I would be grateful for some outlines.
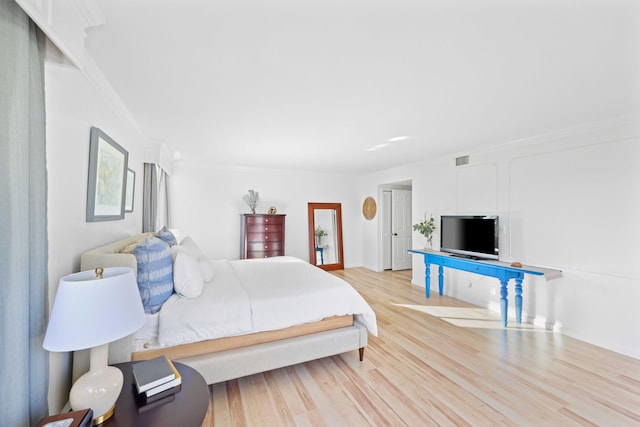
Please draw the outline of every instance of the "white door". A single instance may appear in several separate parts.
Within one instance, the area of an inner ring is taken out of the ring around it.
[[[390,190],[383,190],[383,200],[381,212],[382,230],[382,240],[381,244],[382,256],[382,267],[384,270],[388,270],[392,268],[392,243],[393,239],[392,232],[392,194]]]
[[[412,226],[411,222],[412,192],[408,190],[392,190],[392,270],[403,270],[412,268],[412,259],[411,255],[408,251],[412,245]]]

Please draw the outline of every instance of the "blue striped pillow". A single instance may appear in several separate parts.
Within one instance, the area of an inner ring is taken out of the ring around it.
[[[156,237],[152,236],[144,239],[126,248],[123,252],[135,254],[137,262],[137,281],[145,312],[151,314],[158,312],[164,302],[173,294],[173,267],[171,251],[168,243]]]
[[[163,240],[168,243],[170,247],[178,244],[177,240],[175,236],[167,227],[168,226],[164,226],[162,229],[155,233],[156,237],[157,237]]]

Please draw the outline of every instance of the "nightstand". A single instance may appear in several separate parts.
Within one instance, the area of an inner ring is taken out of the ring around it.
[[[209,400],[209,388],[202,376],[194,369],[186,365],[177,362],[173,362],[182,377],[181,390],[175,394],[175,398],[168,402],[147,410],[141,410],[136,395],[132,370],[132,365],[139,362],[127,362],[113,365],[123,371],[124,381],[123,389],[116,403],[115,414],[102,425],[110,427],[122,426],[185,427],[200,427],[208,410]]]

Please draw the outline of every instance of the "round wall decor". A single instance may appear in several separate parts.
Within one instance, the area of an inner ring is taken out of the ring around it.
[[[362,209],[363,213],[363,215],[367,220],[371,220],[375,217],[377,208],[375,200],[370,196],[369,196],[364,200]]]

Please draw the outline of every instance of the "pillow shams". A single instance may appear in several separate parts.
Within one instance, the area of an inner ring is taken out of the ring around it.
[[[181,296],[187,298],[197,298],[202,294],[204,282],[200,266],[199,261],[187,252],[178,252],[175,259],[174,266],[174,290]]]
[[[212,280],[214,275],[213,266],[212,262],[209,260],[202,257],[198,260],[204,282],[206,283]]]
[[[153,314],[159,311],[162,305],[173,293],[173,269],[171,252],[168,244],[164,241],[156,237],[152,236],[123,249],[122,253],[131,253],[135,255],[137,263],[137,278],[138,286],[145,311],[145,313]]]
[[[214,275],[213,266],[210,260],[205,257],[198,246],[190,236],[186,236],[179,245],[171,246],[171,251],[174,261],[174,269],[175,267],[175,262],[179,253],[186,253],[199,262],[202,278],[205,284],[212,280]]]
[[[179,250],[187,252],[192,256],[197,259],[201,257],[202,255],[200,248],[198,246],[190,236],[186,236],[180,243],[178,247]]]
[[[177,240],[175,236],[167,227],[168,226],[164,226],[162,229],[155,233],[155,236],[166,242],[167,242],[170,247],[178,244]]]

